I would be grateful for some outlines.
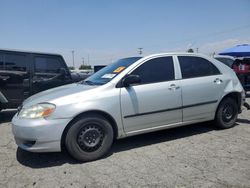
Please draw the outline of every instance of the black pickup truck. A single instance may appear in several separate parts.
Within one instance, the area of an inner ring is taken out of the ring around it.
[[[75,82],[79,81],[83,79],[76,75],[71,75],[71,74],[62,56],[58,54],[54,54],[31,52],[26,52],[10,50],[0,50],[0,110],[8,108],[17,108],[21,104],[23,100],[32,95],[41,91],[51,88]]]

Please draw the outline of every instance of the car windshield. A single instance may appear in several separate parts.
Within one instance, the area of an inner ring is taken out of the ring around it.
[[[132,64],[138,60],[142,58],[143,57],[129,57],[131,58],[127,58],[121,59],[103,68],[85,80],[81,82],[82,84],[95,85],[102,85],[107,83],[113,79],[128,67]]]

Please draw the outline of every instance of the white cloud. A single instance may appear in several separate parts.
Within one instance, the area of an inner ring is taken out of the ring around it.
[[[108,64],[120,58],[132,56],[138,56],[138,50],[136,49],[125,50],[119,49],[112,49],[108,50],[104,49],[83,49],[75,48],[75,66],[78,67],[80,66],[84,58],[85,63],[88,63],[93,66],[93,65],[104,64]],[[243,39],[239,39],[235,38],[236,39],[229,39],[220,41],[205,43],[199,45],[194,42],[185,42],[178,46],[173,48],[171,47],[163,49],[154,48],[152,49],[143,49],[143,56],[155,53],[168,52],[172,52],[185,51],[189,48],[193,48],[196,52],[197,47],[199,48],[199,52],[207,54],[217,53],[227,48],[240,44],[250,44],[250,38]],[[69,66],[72,66],[72,56],[71,49],[51,49],[45,48],[47,49],[38,49],[37,51],[56,53],[62,54],[64,56],[65,60]]]
[[[236,45],[243,44],[250,44],[250,38],[246,39],[229,39],[221,41],[209,43],[204,44],[199,47],[199,51],[203,53],[205,53],[207,54],[215,52],[215,53],[219,53],[219,52],[224,50],[224,49],[232,47]]]

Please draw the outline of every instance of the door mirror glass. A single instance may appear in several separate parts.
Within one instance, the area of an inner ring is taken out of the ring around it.
[[[128,75],[128,76],[124,78],[122,82],[124,87],[129,87],[130,85],[137,84],[141,83],[141,80],[139,76],[137,75]]]
[[[59,75],[63,78],[65,78],[67,74],[66,70],[64,69],[66,68],[60,68],[59,73]]]

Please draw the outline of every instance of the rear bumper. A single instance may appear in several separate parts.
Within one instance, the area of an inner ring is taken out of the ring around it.
[[[12,120],[12,131],[17,145],[21,148],[28,151],[35,152],[57,152],[61,151],[61,138],[64,130],[68,123],[69,123],[70,119],[55,119],[51,120],[40,118],[42,119],[20,119],[15,115],[13,119]]]
[[[245,91],[250,91],[250,72],[246,74],[240,74],[238,73],[237,75]]]

